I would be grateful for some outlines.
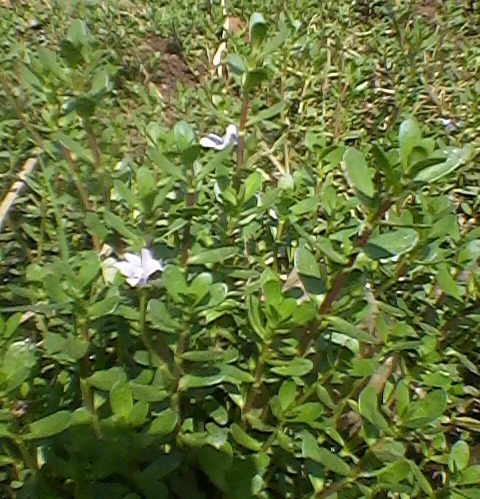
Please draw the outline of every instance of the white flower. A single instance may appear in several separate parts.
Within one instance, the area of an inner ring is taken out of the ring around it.
[[[235,124],[230,124],[227,128],[224,136],[222,137],[212,133],[210,133],[206,136],[201,138],[199,143],[202,147],[207,148],[212,148],[218,151],[224,150],[226,148],[231,144],[237,145],[238,141],[238,130]]]
[[[116,263],[114,267],[125,276],[128,284],[133,287],[143,287],[152,274],[158,271],[162,271],[164,267],[162,262],[154,259],[150,250],[143,248],[140,256],[130,253],[125,254],[125,261]]]

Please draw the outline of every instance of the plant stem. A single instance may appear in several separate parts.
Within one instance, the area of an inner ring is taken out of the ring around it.
[[[319,309],[319,315],[323,316],[329,313],[332,307],[334,302],[338,299],[352,269],[353,269],[358,253],[351,254],[345,270],[340,270],[336,275],[330,288]],[[378,223],[394,203],[393,199],[388,199],[382,203],[377,211],[372,217],[368,226],[354,244],[355,248],[363,248],[367,243]],[[312,337],[302,342],[301,349],[301,354],[304,355],[308,352],[317,337]],[[309,327],[304,335],[308,335]]]
[[[251,410],[256,398],[258,394],[258,390],[262,384],[262,378],[266,361],[267,355],[271,344],[271,340],[266,340],[263,345],[261,352],[259,356],[256,368],[254,377],[255,379],[248,392],[243,412],[246,414]]]
[[[183,372],[183,361],[181,357],[186,347],[190,332],[188,327],[180,334],[175,353],[173,373],[173,394],[171,400],[171,407],[179,413],[178,422],[179,428],[182,423],[182,407],[180,398],[179,385]],[[190,324],[190,321],[186,322]]]
[[[146,319],[148,299],[147,294],[145,288],[141,288],[139,294],[139,332],[143,342],[149,353],[149,364],[152,368],[153,360],[152,356],[156,354],[154,349],[152,343],[148,337],[147,327],[146,323]]]
[[[84,118],[82,120],[82,124],[86,134],[88,144],[92,151],[94,158],[96,171],[101,185],[102,191],[102,195],[105,206],[108,208],[110,207],[110,198],[106,181],[106,174],[104,169],[102,166],[102,161],[101,152],[96,139],[91,130],[89,122]]]
[[[43,158],[40,158],[40,162],[41,170],[43,174],[47,191],[51,199],[54,215],[56,221],[59,246],[61,257],[64,262],[67,262],[69,258],[69,250],[65,232],[64,229],[64,225],[62,215],[58,205],[56,201],[56,196],[53,188],[51,182],[51,178],[50,174],[45,167],[43,162]]]
[[[243,167],[244,162],[245,150],[245,139],[246,125],[248,113],[249,103],[250,101],[248,93],[244,93],[242,105],[241,112],[239,127],[238,149],[237,154],[237,169],[236,174],[234,180],[234,187],[237,195],[240,187],[240,173]]]
[[[187,171],[186,200],[186,205],[187,209],[193,207],[195,203],[196,193],[196,181],[195,177],[193,164],[186,165]],[[182,247],[181,262],[181,266],[186,266],[188,259],[188,252],[190,248],[191,244],[191,236],[190,232],[191,228],[191,218],[189,218],[184,228],[183,241]]]
[[[75,164],[71,154],[69,150],[63,147],[63,152],[66,159],[67,164],[69,172],[79,193],[85,212],[94,212],[91,205],[86,191],[76,172]],[[100,252],[101,246],[99,239],[96,235],[92,235],[92,241],[94,248],[97,252]]]

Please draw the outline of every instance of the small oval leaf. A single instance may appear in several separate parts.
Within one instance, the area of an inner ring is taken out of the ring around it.
[[[72,413],[65,410],[63,410],[52,414],[35,422],[30,425],[30,434],[26,435],[26,438],[31,439],[47,438],[65,431],[71,424],[72,420]]]
[[[375,194],[374,185],[372,181],[372,175],[369,169],[362,153],[354,148],[349,147],[344,154],[343,159],[347,180],[353,189],[369,198],[373,198]]]
[[[239,253],[239,249],[236,247],[222,247],[224,248],[219,248],[205,251],[191,256],[188,261],[188,264],[192,265],[207,264],[211,264],[220,263],[235,256]]]

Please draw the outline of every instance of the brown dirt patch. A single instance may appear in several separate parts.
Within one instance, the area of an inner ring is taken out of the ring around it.
[[[424,0],[418,5],[417,10],[418,14],[422,16],[428,24],[432,24],[436,22],[439,17],[440,19],[442,12],[442,4],[437,0]]]
[[[159,37],[150,37],[141,48],[145,56],[153,55],[153,67],[149,68],[147,63],[147,71],[151,74],[149,80],[155,84],[161,93],[169,97],[174,95],[177,90],[177,84],[180,83],[187,87],[193,86],[198,83],[184,56],[179,42]]]
[[[122,68],[119,83],[120,88],[126,89],[125,83],[129,81],[139,83],[158,94],[159,98],[165,105],[161,115],[165,123],[170,124],[176,120],[177,111],[174,103],[179,91],[179,85],[186,88],[194,88],[199,85],[201,76],[205,73],[205,69],[200,64],[190,65],[186,58],[180,42],[172,38],[156,36],[150,36],[136,47],[126,49],[122,56]]]

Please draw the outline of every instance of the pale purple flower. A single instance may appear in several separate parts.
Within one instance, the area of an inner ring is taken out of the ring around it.
[[[439,120],[444,127],[448,134],[456,131],[464,126],[464,122],[460,120],[456,121],[454,121],[450,119],[443,118],[439,118]]]
[[[125,276],[128,284],[133,287],[141,287],[145,286],[148,280],[155,272],[163,270],[164,266],[162,261],[154,259],[150,250],[144,248],[141,252],[141,256],[131,253],[126,253],[124,257],[125,261],[115,263],[115,268]]]
[[[216,134],[210,133],[200,139],[200,145],[205,148],[212,148],[218,151],[224,150],[226,148],[231,144],[238,145],[238,130],[235,124],[230,124],[227,128],[224,136],[222,137]]]

